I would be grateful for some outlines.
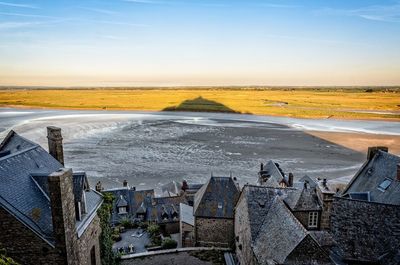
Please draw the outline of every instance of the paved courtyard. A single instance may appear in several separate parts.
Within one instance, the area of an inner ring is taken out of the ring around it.
[[[135,259],[123,260],[120,265],[155,265],[153,264],[162,265],[212,265],[212,262],[207,261],[203,261],[193,256],[186,252],[181,252],[179,253],[175,253],[159,255],[155,255],[147,257],[139,258]]]
[[[127,253],[128,253],[129,246],[132,244],[134,248],[134,253],[138,253],[145,252],[147,251],[145,247],[147,245],[151,243],[148,233],[142,229],[138,228],[139,229],[131,229],[124,231],[126,232],[121,233],[121,237],[122,237],[121,241],[114,243],[113,248],[114,252],[121,248],[124,248]]]

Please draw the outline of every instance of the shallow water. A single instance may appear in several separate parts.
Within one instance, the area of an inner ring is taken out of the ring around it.
[[[365,155],[353,151],[307,134],[303,130],[311,130],[380,133],[396,135],[400,134],[400,123],[392,122],[372,121],[311,120],[249,115],[200,113],[169,113],[92,111],[35,110],[0,109],[0,140],[4,137],[9,130],[13,129],[25,137],[39,143],[47,150],[46,126],[53,125],[62,127],[66,167],[87,171],[92,184],[100,180],[108,187],[119,186],[125,178],[133,185],[142,188],[158,187],[172,180],[180,181],[184,179],[197,183],[205,181],[210,175],[227,176],[231,175],[237,177],[241,183],[255,183],[260,163],[272,159],[276,160],[286,172],[293,172],[297,178],[307,174],[314,177],[328,178],[349,177],[355,173],[365,159]]]

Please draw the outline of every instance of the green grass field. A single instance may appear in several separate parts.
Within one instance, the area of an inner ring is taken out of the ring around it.
[[[166,110],[225,112],[243,113],[265,115],[286,116],[308,118],[370,119],[400,120],[400,90],[395,88],[389,90],[385,89],[347,89],[303,88],[299,89],[287,88],[264,89],[254,88],[249,89],[231,88],[200,88],[196,89],[188,88],[174,89],[170,88],[160,89],[140,89],[135,89],[4,89],[0,90],[0,106],[71,109],[126,110],[161,111]]]

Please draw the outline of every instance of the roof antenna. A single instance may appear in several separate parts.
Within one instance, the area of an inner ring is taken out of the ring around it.
[[[232,178],[232,171],[230,169],[230,178]]]
[[[213,177],[213,174],[211,170],[211,177]]]

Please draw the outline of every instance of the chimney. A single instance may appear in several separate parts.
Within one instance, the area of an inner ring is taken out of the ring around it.
[[[293,185],[294,175],[291,173],[289,173],[288,178],[288,185],[289,187],[293,187]]]
[[[262,162],[260,166],[260,171],[263,171],[263,168],[264,166]]]
[[[128,183],[127,180],[124,180],[123,183],[123,187],[128,187]]]
[[[48,176],[48,182],[53,228],[53,233],[55,240],[55,246],[62,254],[62,255],[66,260],[65,264],[72,264],[77,258],[77,238],[75,225],[76,223],[76,215],[73,190],[72,170],[70,169],[61,168],[57,171],[52,173]]]
[[[323,187],[327,187],[327,180],[328,179],[324,178],[322,183]]]
[[[186,180],[183,180],[182,184],[182,188],[181,188],[184,192],[189,188]]]
[[[400,181],[400,164],[397,164],[397,171],[396,180],[399,181]]]
[[[98,181],[96,184],[95,190],[98,192],[101,192],[103,189],[101,181]]]
[[[367,160],[371,160],[379,150],[384,152],[388,152],[388,147],[382,146],[375,146],[373,147],[368,147]]]
[[[62,141],[63,139],[61,133],[61,128],[56,127],[52,126],[48,126],[47,129],[47,134],[49,150],[49,153],[64,166],[63,148]]]

